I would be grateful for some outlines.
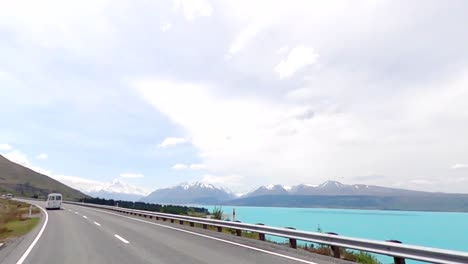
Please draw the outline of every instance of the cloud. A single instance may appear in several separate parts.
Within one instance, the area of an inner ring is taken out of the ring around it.
[[[208,167],[204,164],[191,164],[190,167],[190,169],[195,170],[203,170],[207,168]]]
[[[237,53],[243,49],[247,44],[250,41],[266,26],[264,24],[259,22],[255,22],[255,23],[250,24],[239,33],[237,35],[234,40],[231,44],[227,53],[231,56]]]
[[[452,167],[451,165],[451,169],[455,170],[468,169],[468,164],[458,163],[454,164]]]
[[[213,8],[208,0],[173,0],[175,10],[176,9],[177,10],[181,9],[187,21],[193,21],[195,18],[200,17],[207,17],[211,16],[213,12]]]
[[[182,144],[189,142],[189,140],[185,138],[169,137],[167,138],[166,138],[158,145],[160,148],[164,148],[171,147]]]
[[[423,179],[413,179],[415,180],[410,180],[411,183],[424,185],[433,185],[434,183],[434,182],[429,180]]]
[[[29,159],[28,159],[26,154],[22,153],[22,152],[17,150],[13,150],[13,151],[3,154],[4,157],[11,161],[19,164],[25,166],[29,166],[30,164]]]
[[[281,61],[273,70],[278,74],[280,79],[286,79],[292,76],[298,71],[303,68],[310,65],[316,64],[318,60],[319,55],[311,48],[303,46],[297,46],[291,50],[286,59]]]
[[[165,22],[161,24],[160,29],[162,32],[166,32],[170,30],[172,28],[172,24],[168,22]]]
[[[8,151],[12,150],[12,147],[8,144],[0,144],[0,151]]]
[[[188,166],[184,164],[174,164],[176,165],[172,166],[172,169],[177,170],[184,170],[188,168]]]
[[[195,170],[203,170],[207,168],[208,167],[204,164],[194,164],[188,165],[179,163],[172,166],[172,169],[177,170],[184,170],[188,169]]]
[[[137,173],[121,173],[120,176],[120,178],[128,178],[132,179],[139,178],[143,178],[144,176],[143,174]]]
[[[42,153],[38,155],[37,154],[36,158],[42,160],[47,160],[48,159],[48,155],[46,153]]]
[[[242,185],[242,181],[244,177],[240,175],[229,175],[221,176],[206,174],[208,175],[204,175],[201,181],[201,182],[225,187],[229,187],[230,190],[234,190],[238,188],[238,187]]]

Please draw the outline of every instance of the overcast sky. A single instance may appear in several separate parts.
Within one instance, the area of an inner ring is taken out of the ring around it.
[[[0,154],[83,190],[118,179],[147,191],[184,182],[201,181],[243,192],[271,183],[289,185],[302,183],[317,184],[327,180],[446,192],[468,192],[468,1],[210,1],[206,0],[168,1],[14,1],[0,0]]]

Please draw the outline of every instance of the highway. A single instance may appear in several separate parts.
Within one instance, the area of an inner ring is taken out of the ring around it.
[[[5,264],[43,264],[120,263],[192,263],[196,264],[209,263],[237,264],[242,263],[261,263],[270,264],[282,263],[291,264],[306,263],[310,264],[317,263],[345,263],[335,259],[311,254],[286,247],[256,240],[237,237],[201,229],[142,218],[123,215],[109,211],[73,205],[64,204],[62,210],[47,211],[42,213],[41,223],[30,234],[4,249],[0,251],[0,263]],[[43,208],[45,203],[36,201],[27,201]]]

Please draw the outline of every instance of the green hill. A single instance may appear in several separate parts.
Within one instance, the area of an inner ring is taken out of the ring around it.
[[[29,197],[38,196],[38,198],[45,198],[49,193],[56,192],[61,193],[64,197],[64,199],[73,200],[77,200],[86,197],[90,197],[81,192],[61,183],[58,181],[20,165],[12,162],[0,155],[0,193],[11,193],[16,196]]]

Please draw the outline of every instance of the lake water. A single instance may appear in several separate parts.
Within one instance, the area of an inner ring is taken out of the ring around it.
[[[468,252],[468,213],[415,212],[411,211],[352,210],[346,209],[293,208],[261,207],[239,207],[235,207],[236,215],[236,220],[247,223],[262,223],[266,225],[278,227],[293,227],[300,230],[315,231],[320,227],[323,232],[334,232],[340,235],[361,238],[380,240],[394,239],[409,244]],[[232,206],[222,206],[224,213],[232,218]],[[379,260],[385,263],[393,262],[390,258],[379,256]],[[203,206],[211,211],[215,206]],[[275,241],[281,242],[287,240],[275,238]],[[408,263],[418,263],[412,261]]]

